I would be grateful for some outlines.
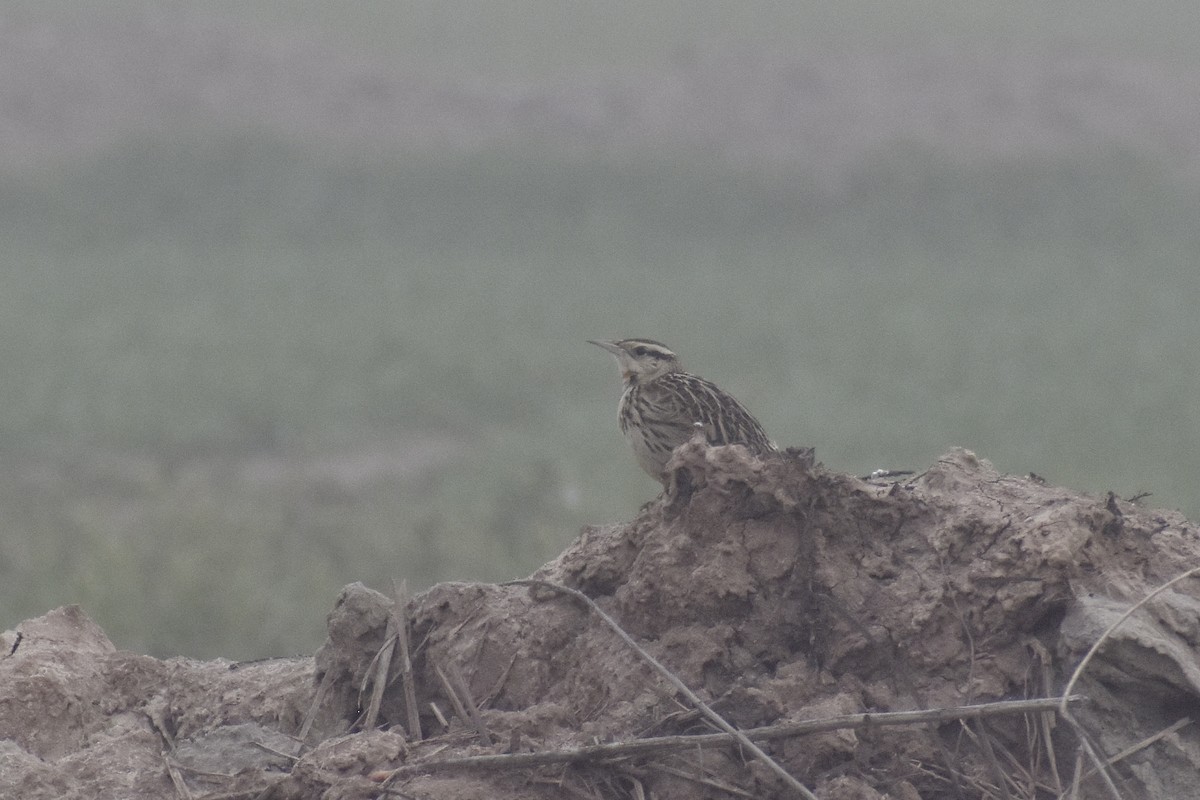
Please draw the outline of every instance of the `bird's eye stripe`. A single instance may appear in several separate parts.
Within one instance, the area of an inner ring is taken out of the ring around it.
[[[668,360],[674,358],[674,355],[668,352],[665,352],[656,348],[639,345],[631,350],[632,354],[638,357],[650,357],[662,360]]]

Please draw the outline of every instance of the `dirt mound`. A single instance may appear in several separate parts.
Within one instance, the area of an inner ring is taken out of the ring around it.
[[[916,722],[885,713],[1057,696],[1086,652],[1129,607],[1200,561],[1200,536],[1183,516],[1044,485],[1038,479],[1003,476],[968,451],[951,451],[926,473],[899,484],[869,482],[815,468],[795,453],[759,461],[739,447],[709,448],[697,443],[676,451],[670,488],[627,525],[591,529],[533,578],[581,592],[724,719],[751,734],[770,757],[820,798],[1048,798],[1062,796],[1080,776],[1079,798],[1199,798],[1200,737],[1188,720],[1200,699],[1200,580],[1190,577],[1155,595],[1106,637],[1075,686],[1074,714],[1099,758],[1117,756],[1106,786],[1079,754],[1079,733],[1049,710]],[[154,797],[373,798],[391,790],[412,798],[705,798],[794,796],[764,763],[712,735],[716,729],[594,610],[558,590],[526,585],[440,584],[404,606],[422,740],[409,736],[401,649],[390,649],[389,677],[372,699],[381,648],[400,617],[389,598],[356,584],[345,588],[329,618],[329,640],[313,658],[243,664],[154,659],[118,651],[78,608],[60,609],[6,634],[0,668],[0,797]],[[865,712],[874,716],[813,722]]]

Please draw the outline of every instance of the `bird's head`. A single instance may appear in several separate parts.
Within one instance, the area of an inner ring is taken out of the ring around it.
[[[680,367],[678,358],[674,352],[660,342],[647,339],[628,339],[617,341],[607,341],[591,340],[588,341],[610,352],[617,360],[623,381],[627,385],[645,383],[668,373],[679,371]]]

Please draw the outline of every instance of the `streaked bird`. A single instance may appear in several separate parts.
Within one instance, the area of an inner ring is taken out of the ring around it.
[[[665,467],[675,448],[687,441],[700,429],[710,445],[740,444],[757,454],[776,451],[776,446],[767,436],[760,423],[734,398],[707,380],[683,371],[677,355],[662,343],[648,339],[626,339],[618,341],[588,340],[611,353],[617,360],[625,388],[619,403],[619,422],[621,430],[631,445],[639,465],[654,478],[665,484]]]

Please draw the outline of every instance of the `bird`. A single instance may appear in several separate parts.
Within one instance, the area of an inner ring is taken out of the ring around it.
[[[666,487],[665,469],[673,451],[700,430],[710,445],[742,444],[755,454],[775,452],[777,448],[751,413],[733,397],[705,379],[684,371],[675,352],[662,343],[651,339],[632,338],[615,341],[587,340],[612,354],[617,360],[624,388],[618,411],[620,429],[630,444],[640,467]]]

